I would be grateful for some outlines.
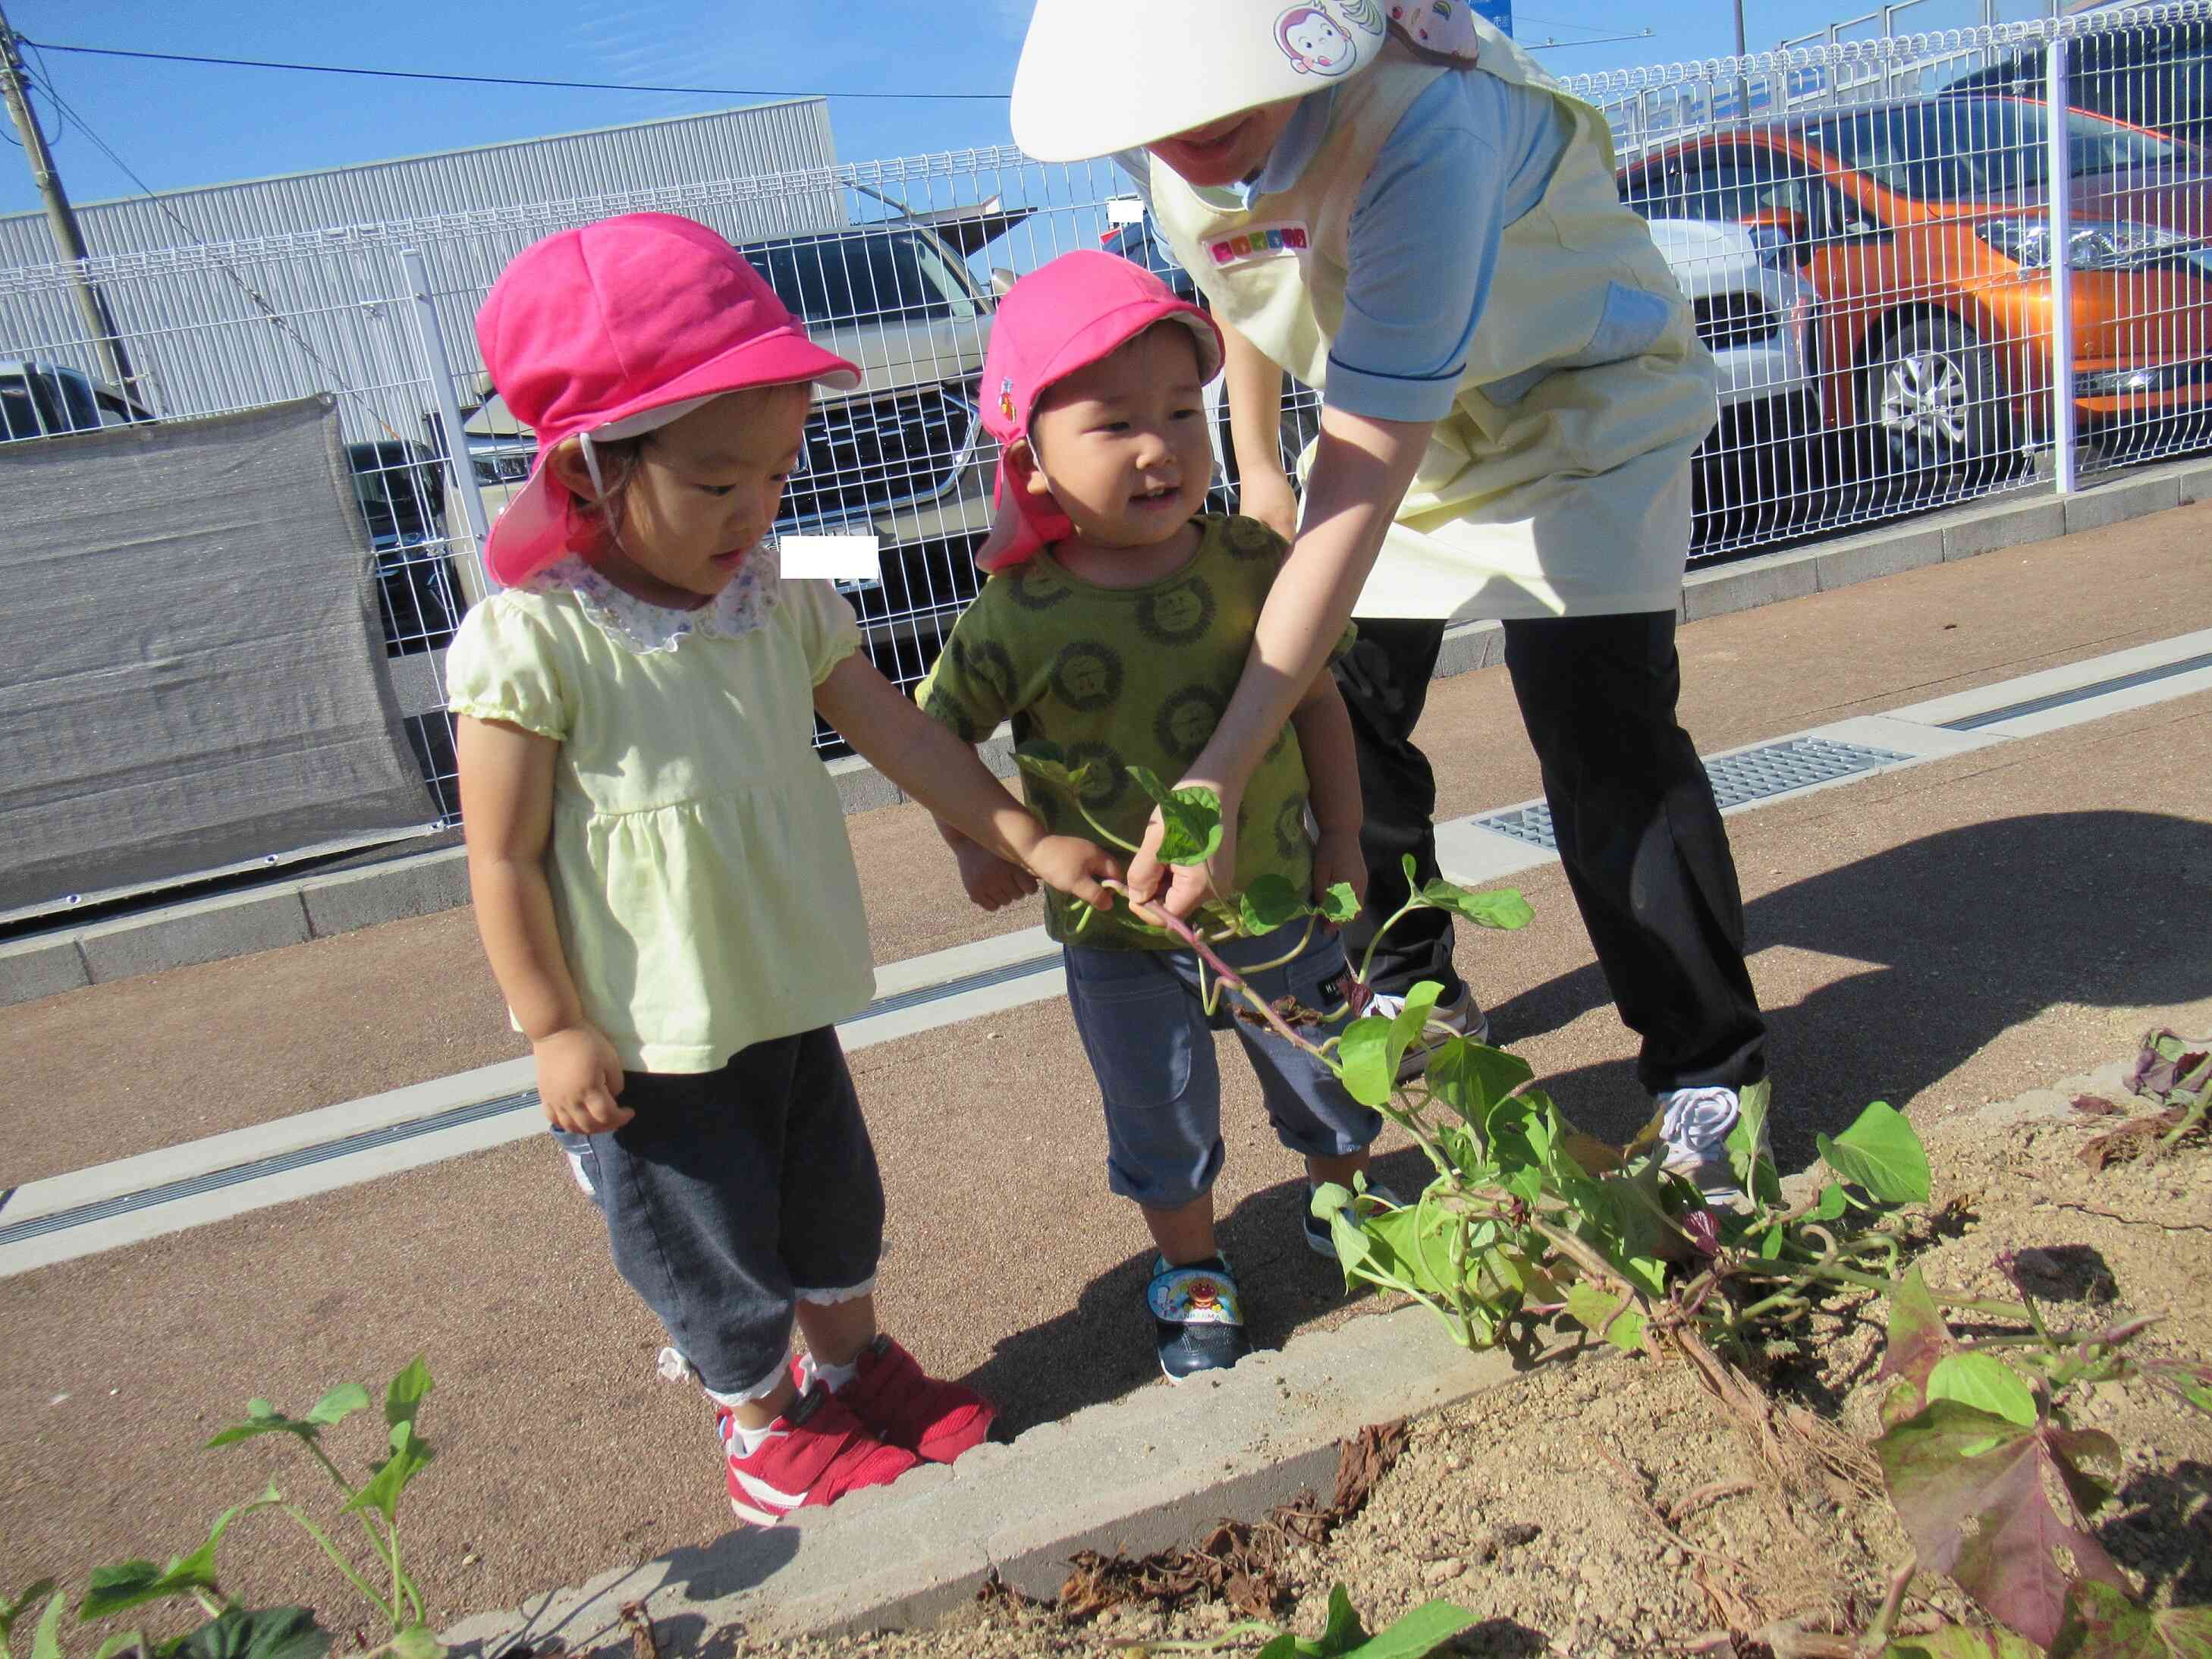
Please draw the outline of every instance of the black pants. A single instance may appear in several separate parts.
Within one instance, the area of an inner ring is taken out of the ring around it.
[[[1563,866],[1622,1020],[1644,1039],[1638,1077],[1651,1091],[1707,1084],[1741,1086],[1764,1076],[1764,1024],[1743,960],[1742,903],[1725,832],[1706,773],[1675,714],[1680,684],[1672,611],[1506,623],[1506,662],[1541,774]],[[1366,815],[1362,840],[1371,884],[1365,913],[1345,934],[1355,963],[1371,936],[1365,925],[1388,917],[1407,893],[1401,857],[1413,854],[1419,881],[1437,875],[1433,826],[1436,787],[1428,760],[1412,742],[1443,640],[1442,622],[1360,619],[1358,641],[1337,666],[1337,680],[1352,717]],[[1455,995],[1451,921],[1443,912],[1419,912],[1393,930],[1376,953],[1373,982],[1386,992],[1434,977]]]

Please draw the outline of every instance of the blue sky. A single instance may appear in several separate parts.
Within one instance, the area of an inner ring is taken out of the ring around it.
[[[1011,82],[1030,0],[964,0],[929,7],[894,0],[815,7],[683,0],[388,0],[338,9],[281,0],[7,0],[13,27],[33,40],[153,51],[490,75],[813,91],[1002,93]],[[347,78],[26,52],[33,77],[46,75],[84,124],[157,190],[202,185],[726,107],[740,99],[470,87]],[[1522,0],[1515,32],[1525,42],[1582,42],[1650,27],[1651,38],[1568,46],[1540,54],[1562,74],[1724,54],[1733,50],[1732,12],[1711,0],[1658,0],[1587,8],[1566,0]],[[1009,142],[1004,102],[887,101],[837,97],[830,107],[840,159],[856,161]],[[137,192],[86,133],[40,97],[39,111],[69,192],[81,203]],[[1847,0],[1745,0],[1749,44],[1754,52],[1875,8]],[[0,148],[0,214],[33,210],[39,203],[19,149]],[[1976,0],[1923,0],[1902,13],[1900,28],[1951,28],[1976,21]],[[2032,0],[2001,0],[2003,17],[2031,15]]]

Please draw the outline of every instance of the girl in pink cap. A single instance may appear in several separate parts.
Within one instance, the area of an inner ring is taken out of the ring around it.
[[[1212,321],[1139,265],[1100,251],[1065,254],[1015,283],[998,309],[984,368],[984,422],[1002,446],[996,525],[978,560],[992,574],[919,694],[928,714],[970,743],[1009,719],[1024,738],[1048,740],[1085,772],[1080,805],[1024,775],[1025,796],[1047,823],[1091,821],[1133,847],[1152,811],[1130,769],[1176,776],[1206,744],[1242,672],[1286,544],[1257,520],[1203,514],[1212,466],[1201,387],[1221,369],[1223,341]],[[1047,932],[1063,945],[1069,1003],[1104,1103],[1109,1188],[1136,1203],[1159,1254],[1146,1290],[1160,1367],[1170,1382],[1233,1365],[1249,1350],[1240,1291],[1216,1240],[1212,1188],[1224,1160],[1216,1051],[1195,953],[1126,910],[1087,917],[1056,896],[1046,904]],[[1229,897],[1273,875],[1318,897],[1338,882],[1364,888],[1359,784],[1346,709],[1323,666],[1273,736],[1243,797],[1245,823]],[[1382,1118],[1351,1098],[1325,1064],[1274,1032],[1235,1023],[1279,1140],[1304,1158],[1310,1180],[1347,1186],[1364,1167]],[[1213,947],[1267,998],[1340,1013],[1316,1039],[1342,1029],[1348,967],[1340,939],[1295,925]],[[956,830],[948,831],[970,898],[994,910],[1036,885],[998,854]],[[1313,1249],[1334,1257],[1331,1227],[1306,1206],[1304,1236]]]
[[[512,412],[540,441],[535,473],[491,532],[486,563],[504,588],[471,611],[448,655],[471,885],[483,943],[518,1028],[532,1039],[544,1111],[609,1227],[616,1266],[668,1328],[663,1374],[696,1376],[713,1399],[732,1510],[756,1525],[965,1451],[986,1437],[993,1411],[970,1389],[928,1378],[904,1348],[877,1331],[872,1296],[884,1211],[877,1164],[833,1025],[866,1006],[874,986],[857,877],[835,790],[810,743],[817,712],[885,774],[981,846],[1061,891],[1103,907],[1112,861],[1087,842],[1047,833],[961,744],[912,707],[869,663],[851,610],[826,582],[781,580],[770,527],[801,450],[812,386],[855,387],[854,366],[814,346],[757,273],[714,232],[677,216],[641,213],[556,234],[520,253],[495,283],[477,319],[484,362]],[[809,1352],[791,1362],[794,1315]]]

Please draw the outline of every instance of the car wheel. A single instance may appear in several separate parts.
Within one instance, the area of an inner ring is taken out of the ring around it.
[[[1692,472],[1693,550],[1716,554],[1782,535],[1815,506],[1821,474],[1815,447],[1808,434],[1818,429],[1818,410],[1802,398],[1784,398],[1723,406],[1719,422],[1694,457]]]
[[[1873,462],[1878,469],[1894,474],[1971,472],[1976,482],[1995,481],[2017,459],[2017,439],[2009,395],[1995,352],[1972,328],[1951,317],[1915,319],[1893,332],[1865,373],[1862,393]]]

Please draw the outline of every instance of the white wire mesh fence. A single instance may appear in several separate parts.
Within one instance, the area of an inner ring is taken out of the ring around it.
[[[2212,442],[2206,407],[2212,351],[2212,158],[2197,147],[2211,131],[2212,0],[2032,24],[1853,42],[1570,79],[1614,125],[1624,198],[1647,220],[1692,303],[1718,371],[1721,421],[1698,458],[1696,558],[1709,559],[1998,489],[2021,490]],[[519,249],[553,230],[629,210],[680,212],[737,242],[822,342],[863,366],[863,387],[817,409],[781,528],[871,533],[882,553],[876,577],[846,584],[878,664],[902,685],[918,681],[979,581],[971,555],[988,525],[994,448],[975,416],[995,296],[1012,277],[1072,248],[1104,246],[1193,290],[1110,162],[1046,166],[1001,148],[92,259],[82,266],[0,270],[0,406],[9,441],[122,420],[188,418],[324,391],[336,394],[376,556],[391,664],[428,778],[455,812],[441,653],[466,605],[483,593],[482,529],[528,472],[535,443],[490,392],[470,323],[494,276]],[[72,284],[94,282],[115,319],[130,383],[86,340]],[[1315,395],[1291,387],[1282,447],[1293,459],[1317,429]],[[1218,410],[1221,502],[1234,501],[1234,463]]]

